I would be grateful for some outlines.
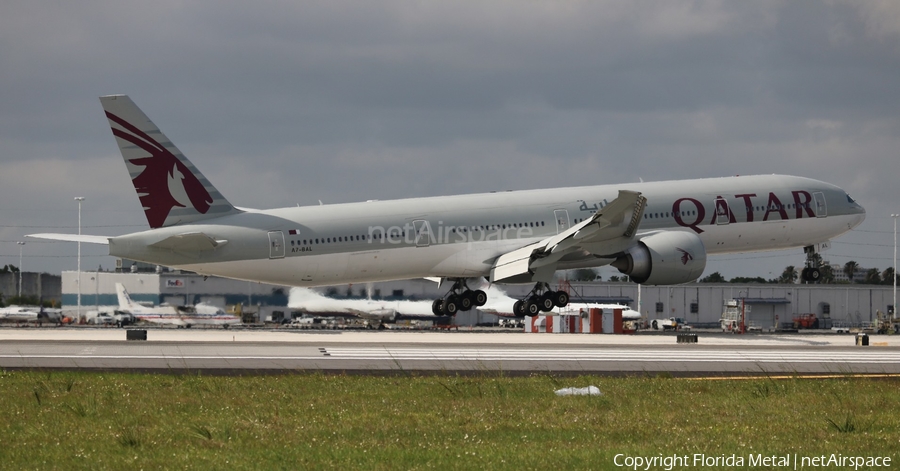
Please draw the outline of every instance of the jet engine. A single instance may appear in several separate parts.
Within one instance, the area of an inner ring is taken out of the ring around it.
[[[693,281],[700,277],[706,266],[706,253],[704,245],[697,235],[688,232],[674,231],[667,231],[651,234],[641,238],[611,264],[621,272],[628,275],[632,281],[643,284],[656,285],[665,285],[685,283]]]

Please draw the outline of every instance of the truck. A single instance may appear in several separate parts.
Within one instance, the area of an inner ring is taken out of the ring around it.
[[[876,316],[875,329],[878,334],[900,334],[900,321],[889,314],[886,314],[879,310],[876,310]]]
[[[677,331],[685,328],[685,329],[689,328],[683,318],[677,317],[669,317],[671,318],[655,319],[650,322],[650,327],[654,330],[665,330],[663,331],[673,330]]]
[[[311,329],[333,329],[335,323],[333,319],[318,317],[312,317],[305,316],[301,317],[295,318],[288,324],[288,328]]]
[[[134,324],[136,320],[134,316],[127,312],[115,310],[111,313],[107,312],[88,311],[87,316],[87,323],[90,325],[114,325],[118,327],[121,327]]]
[[[793,317],[792,324],[794,329],[819,329],[819,321],[815,313],[806,313]]]

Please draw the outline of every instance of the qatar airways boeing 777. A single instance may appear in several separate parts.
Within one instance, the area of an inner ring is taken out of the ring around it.
[[[113,237],[38,233],[31,237],[108,244],[110,255],[217,276],[295,286],[316,286],[429,277],[448,283],[451,289],[433,303],[433,313],[447,316],[486,303],[486,292],[468,288],[467,280],[484,277],[492,283],[535,283],[532,292],[513,306],[517,315],[532,315],[569,303],[565,291],[551,291],[549,283],[557,270],[612,265],[638,284],[678,284],[697,280],[705,268],[707,255],[804,247],[809,259],[802,277],[813,282],[820,276],[813,254],[865,220],[865,210],[841,189],[829,183],[795,176],[765,175],[545,189],[258,210],[234,207],[126,95],[113,95],[100,99],[149,223],[150,230]]]

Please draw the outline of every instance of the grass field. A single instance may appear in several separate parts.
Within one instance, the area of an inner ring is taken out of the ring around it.
[[[643,456],[705,454],[709,456],[766,454],[893,456],[892,467],[900,465],[900,380],[844,378],[824,380],[789,379],[709,380],[656,377],[609,378],[605,377],[555,378],[551,376],[507,377],[406,376],[382,377],[311,374],[227,377],[57,372],[1,372],[0,377],[0,469],[604,469],[616,469],[614,455]],[[555,397],[556,388],[598,385],[604,395]]]

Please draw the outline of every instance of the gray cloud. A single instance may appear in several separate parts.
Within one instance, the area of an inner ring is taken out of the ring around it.
[[[895,2],[773,1],[755,2],[646,1],[425,3],[415,2],[153,2],[8,2],[0,7],[0,188],[0,264],[18,263],[16,241],[37,226],[75,226],[73,196],[86,195],[85,219],[95,233],[124,233],[145,224],[96,97],[108,93],[128,93],[235,204],[262,207],[513,189],[759,173],[790,173],[822,179],[846,188],[870,210],[866,224],[834,247],[832,259],[887,267],[892,212],[900,212],[897,186],[900,94],[900,9]],[[34,243],[30,267],[52,271],[74,268],[73,247]],[[783,269],[785,255],[773,258],[731,257],[710,267],[731,276]],[[111,265],[111,259],[92,255],[92,261]],[[803,254],[790,253],[790,262],[800,264]]]

